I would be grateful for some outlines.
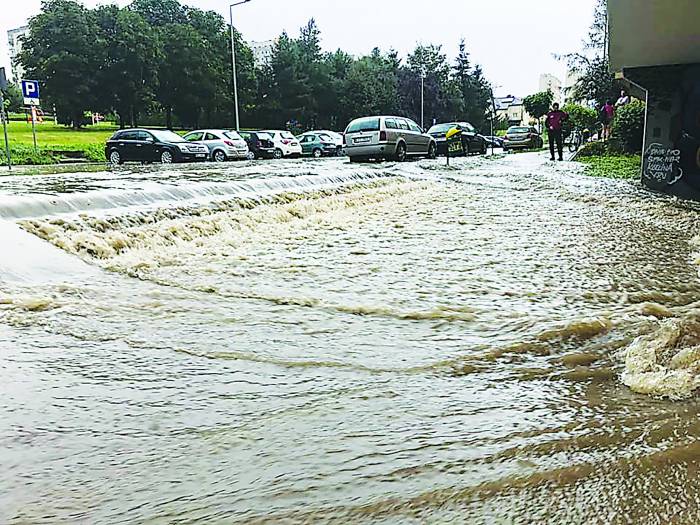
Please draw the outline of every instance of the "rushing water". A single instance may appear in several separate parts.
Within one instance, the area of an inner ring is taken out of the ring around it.
[[[0,523],[694,523],[700,521],[700,456],[698,406],[693,394],[700,385],[700,291],[694,259],[697,213],[692,206],[649,194],[632,183],[586,178],[572,164],[551,165],[534,153],[497,158],[468,158],[449,169],[436,162],[355,166],[342,161],[245,163],[213,167],[3,178],[0,187]]]

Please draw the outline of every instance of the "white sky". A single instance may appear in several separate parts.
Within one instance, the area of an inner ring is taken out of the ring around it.
[[[284,30],[293,35],[313,16],[322,32],[322,44],[325,49],[333,50],[339,47],[355,55],[367,54],[374,46],[386,50],[393,47],[403,56],[412,50],[418,42],[442,44],[449,58],[456,56],[459,39],[465,37],[474,62],[481,64],[497,95],[511,94],[525,96],[538,90],[540,73],[551,73],[564,81],[565,67],[551,56],[578,50],[591,22],[594,0],[453,0],[449,1],[381,0],[251,0],[251,2],[234,8],[234,23],[248,41],[271,40]],[[8,30],[25,24],[28,18],[39,12],[41,0],[0,0],[0,66],[9,66],[7,39]],[[208,10],[214,10],[228,18],[228,0],[187,0],[182,3]],[[100,4],[116,3],[123,6],[131,0],[85,0],[84,4],[90,7]]]

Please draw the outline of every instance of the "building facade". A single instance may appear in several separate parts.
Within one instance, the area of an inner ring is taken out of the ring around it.
[[[498,97],[494,98],[497,119],[508,123],[509,125],[514,126],[528,125],[534,120],[525,110],[522,99],[513,95],[509,95],[504,97]]]
[[[700,17],[700,0],[608,0],[611,68],[633,96],[646,101],[646,120],[643,152],[642,181],[647,187],[683,198],[700,199],[700,32],[697,27],[697,21]]]
[[[8,41],[11,66],[11,77],[14,82],[19,82],[22,78],[23,74],[23,70],[19,62],[19,55],[22,49],[22,43],[21,38],[29,32],[29,26],[22,26],[8,31]]]
[[[553,94],[553,102],[560,103],[560,105],[563,101],[562,96],[562,82],[556,77],[550,74],[541,74],[539,81],[539,91],[542,92],[550,90]]]

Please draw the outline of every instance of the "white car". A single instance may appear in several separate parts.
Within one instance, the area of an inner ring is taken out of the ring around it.
[[[262,130],[261,132],[269,134],[273,140],[275,148],[274,158],[278,159],[285,157],[300,157],[302,154],[302,147],[296,137],[290,131],[270,130]]]
[[[248,159],[250,152],[247,144],[237,132],[228,130],[207,129],[209,130],[199,130],[193,131],[185,135],[184,139],[190,142],[195,142],[203,144],[208,148],[211,160],[215,162],[223,162],[230,159]]]
[[[339,157],[343,154],[344,146],[344,138],[342,134],[333,131],[325,130],[318,130],[320,131],[315,131],[315,133],[328,135],[332,138],[336,146],[336,153]]]

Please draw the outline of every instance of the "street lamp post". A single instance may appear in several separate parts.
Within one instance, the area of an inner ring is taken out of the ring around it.
[[[421,129],[425,131],[424,118],[424,87],[425,73],[425,69],[421,67]]]
[[[232,61],[232,73],[235,109],[236,129],[238,131],[240,130],[239,109],[237,82],[236,62],[235,53],[235,38],[233,20],[233,7],[239,5],[250,2],[252,0],[243,0],[229,5],[230,15],[230,27],[231,39]]]

